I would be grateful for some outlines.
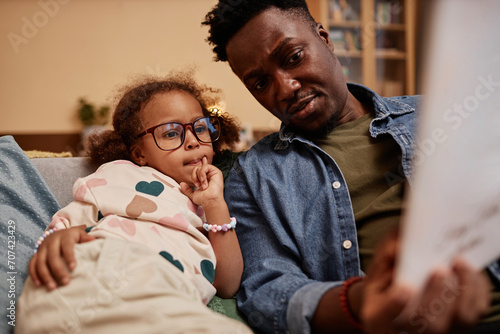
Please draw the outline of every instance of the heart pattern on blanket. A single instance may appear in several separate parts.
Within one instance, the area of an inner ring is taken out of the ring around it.
[[[127,205],[126,209],[126,213],[129,217],[134,218],[136,218],[140,216],[143,212],[146,213],[151,213],[157,210],[157,206],[154,202],[149,199],[139,195],[136,195],[131,202]]]
[[[61,215],[59,215],[55,214],[52,218],[52,219],[49,225],[48,226],[49,229],[56,227],[56,224],[60,223],[66,226],[65,222],[66,223],[69,223],[69,219],[68,218]]]
[[[159,219],[158,223],[165,226],[174,228],[178,229],[182,231],[186,231],[188,230],[189,222],[180,214],[176,214],[176,215],[172,217],[166,216]]]
[[[152,174],[153,176],[161,182],[167,185],[168,187],[173,188],[174,188],[174,185],[169,182],[165,180],[159,176],[155,174]]]
[[[211,283],[215,282],[214,281],[215,275],[215,269],[214,265],[210,260],[206,259],[205,259],[201,261],[200,266],[203,276]]]
[[[118,227],[122,229],[125,233],[133,237],[136,233],[136,227],[134,222],[126,219],[122,220],[121,220],[117,218],[113,218],[107,221],[107,222],[110,227]]]
[[[87,187],[90,189],[94,187],[102,186],[107,185],[107,181],[106,179],[92,178],[86,182]]]
[[[88,190],[95,187],[107,185],[107,181],[105,179],[93,178],[89,180],[85,183],[86,184],[81,185],[76,191],[74,195],[74,199],[80,201],[85,201],[84,198]]]
[[[149,182],[145,181],[141,181],[136,184],[135,190],[136,188],[136,191],[158,197],[164,190],[164,186],[161,182],[155,181]]]
[[[184,272],[184,270],[183,266],[179,260],[174,260],[173,256],[169,253],[166,251],[161,251],[159,254],[166,259],[180,270],[182,271],[180,272]]]
[[[188,204],[187,202],[188,209],[194,213],[199,217],[201,217],[204,215],[204,211],[202,207],[195,204],[189,199],[188,200]]]

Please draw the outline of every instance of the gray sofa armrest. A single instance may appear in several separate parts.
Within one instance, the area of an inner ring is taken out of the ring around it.
[[[73,199],[72,190],[74,182],[80,177],[86,176],[92,173],[97,169],[98,165],[92,163],[89,158],[83,157],[65,157],[63,158],[35,158],[31,160],[39,171],[57,200],[60,206],[63,207],[70,203]]]

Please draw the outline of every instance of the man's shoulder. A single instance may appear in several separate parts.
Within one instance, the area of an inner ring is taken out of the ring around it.
[[[235,165],[242,169],[242,165],[243,166],[251,168],[258,168],[277,158],[277,153],[282,150],[279,148],[289,142],[280,138],[280,134],[278,132],[274,132],[262,138],[246,151],[240,154]]]
[[[420,95],[402,95],[404,96],[383,97],[383,98],[386,102],[395,106],[395,108],[400,108],[406,106],[407,106],[418,111],[422,98],[422,96]]]
[[[262,138],[258,141],[246,152],[245,151],[245,155],[251,155],[264,153],[269,152],[269,153],[275,150],[277,145],[283,140],[280,137],[279,132],[274,132],[270,134],[269,134]]]
[[[386,97],[378,95],[376,92],[369,88],[360,84],[352,83],[348,83],[349,91],[353,94],[355,98],[361,101],[370,101],[374,104],[376,109],[380,109],[383,113],[387,113],[395,115],[410,113],[418,110],[422,97],[421,95],[409,95]]]

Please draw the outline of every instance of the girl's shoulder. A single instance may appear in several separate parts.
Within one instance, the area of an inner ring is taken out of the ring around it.
[[[119,167],[128,166],[137,168],[141,167],[131,161],[127,160],[115,160],[102,164],[96,171],[96,172],[100,170],[113,168],[119,166]]]
[[[149,166],[140,166],[128,160],[116,160],[104,164],[97,169],[95,173],[89,176],[92,178],[105,178],[111,180],[118,184],[133,182],[151,182],[158,181],[167,185],[171,188],[179,187],[176,181],[169,176]]]
[[[113,160],[115,161],[108,162],[101,165],[92,173],[87,176],[78,179],[77,182],[85,182],[91,179],[100,178],[113,177],[122,177],[129,174],[134,173],[141,174],[145,172],[141,170],[141,167],[128,160]]]

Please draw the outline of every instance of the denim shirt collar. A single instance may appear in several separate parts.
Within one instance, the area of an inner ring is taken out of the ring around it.
[[[395,99],[381,97],[372,90],[359,84],[351,83],[347,83],[348,88],[355,98],[362,102],[372,103],[376,115],[370,126],[370,132],[374,138],[385,131],[386,123],[383,121],[392,116],[402,115],[415,111],[415,108],[410,105]],[[312,141],[297,134],[288,126],[282,123],[279,132],[279,139],[274,148],[276,150],[280,150],[287,149],[290,143],[294,140],[298,140],[310,145],[315,145]]]

